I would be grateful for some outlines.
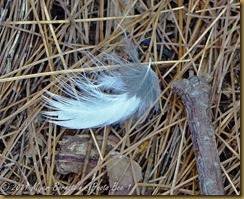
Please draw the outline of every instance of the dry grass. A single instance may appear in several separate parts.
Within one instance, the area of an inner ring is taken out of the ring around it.
[[[199,194],[199,185],[191,139],[183,107],[176,95],[172,93],[169,86],[172,81],[178,78],[187,76],[189,69],[194,70],[197,75],[208,73],[213,76],[211,97],[213,118],[219,155],[221,160],[225,190],[227,195],[238,195],[240,191],[240,5],[239,1],[194,1],[190,0],[187,4],[180,1],[158,1],[130,0],[126,7],[123,0],[105,1],[107,0],[65,1],[4,0],[0,4],[0,149],[0,166],[1,170],[0,181],[2,194],[41,194],[45,195],[96,194],[107,195],[106,191],[96,190],[88,192],[93,183],[103,180],[106,184],[106,172],[102,170],[111,159],[103,154],[105,145],[100,150],[100,159],[98,164],[91,172],[87,173],[60,175],[55,168],[55,158],[58,142],[64,134],[81,135],[85,133],[94,133],[94,141],[97,134],[102,135],[104,139],[110,135],[116,135],[120,140],[113,150],[119,151],[119,155],[128,155],[132,160],[134,156],[143,169],[143,181],[136,184],[133,188],[141,187],[142,194],[155,195],[194,195]],[[140,58],[142,62],[147,62],[151,56],[153,63],[153,68],[159,77],[162,93],[160,97],[161,109],[159,113],[151,116],[142,126],[136,128],[128,121],[123,125],[90,130],[69,131],[48,123],[41,117],[40,112],[43,108],[41,96],[46,88],[56,93],[60,92],[52,84],[55,75],[71,72],[77,72],[82,69],[86,57],[81,56],[80,51],[87,50],[99,56],[99,50],[112,51],[118,46],[122,32],[116,25],[121,24],[135,43],[140,44]],[[81,188],[77,191],[68,186],[75,186]],[[139,42],[146,38],[142,46]]]

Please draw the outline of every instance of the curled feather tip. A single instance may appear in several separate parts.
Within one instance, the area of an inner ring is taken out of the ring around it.
[[[43,96],[43,98],[46,103],[46,107],[51,109],[51,111],[44,111],[43,115],[48,118],[49,122],[72,129],[81,129],[105,126],[121,122],[133,115],[135,119],[139,119],[158,97],[160,93],[158,78],[150,66],[142,65],[136,56],[138,54],[130,48],[128,55],[133,62],[133,63],[126,62],[121,58],[115,54],[106,54],[105,58],[115,61],[113,62],[121,67],[114,69],[108,69],[102,61],[99,61],[99,65],[103,65],[105,70],[98,73],[96,73],[96,79],[89,79],[83,76],[77,77],[78,76],[72,77],[68,80],[79,89],[75,93],[72,86],[64,82],[61,83],[64,90],[68,97],[59,96],[50,92],[46,92],[49,97]],[[156,104],[154,109],[158,110],[158,104]],[[91,59],[97,59],[90,55],[89,55]],[[104,91],[110,91],[109,93]],[[94,63],[98,65],[95,61]]]

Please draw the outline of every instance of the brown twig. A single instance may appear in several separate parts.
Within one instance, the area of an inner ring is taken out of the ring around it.
[[[208,83],[207,78],[200,78],[196,76],[192,76],[188,79],[184,79],[173,82],[171,87],[181,98],[181,100],[184,105],[187,116],[188,122],[192,137],[192,141],[196,158],[196,163],[198,172],[198,176],[200,183],[200,189],[202,195],[224,195],[224,190],[221,173],[221,168],[215,139],[214,134],[214,130],[211,119],[211,113],[209,96],[210,90]]]

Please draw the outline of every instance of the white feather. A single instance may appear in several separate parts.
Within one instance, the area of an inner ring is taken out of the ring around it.
[[[137,120],[151,105],[157,98],[160,92],[158,80],[157,76],[149,66],[142,65],[139,61],[134,47],[127,49],[129,55],[133,63],[129,63],[116,55],[117,54],[105,54],[105,59],[112,61],[120,66],[118,69],[108,69],[102,61],[87,53],[86,55],[97,65],[103,65],[104,71],[97,72],[95,79],[90,79],[83,75],[69,78],[69,81],[79,89],[75,91],[74,89],[70,84],[60,81],[64,90],[68,97],[61,96],[48,92],[49,97],[42,96],[46,102],[46,107],[51,109],[51,111],[46,111],[42,113],[49,119],[49,122],[72,129],[80,129],[104,126],[124,121],[133,114]],[[157,109],[158,105],[154,108]]]

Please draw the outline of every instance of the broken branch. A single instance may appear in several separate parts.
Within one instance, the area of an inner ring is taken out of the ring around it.
[[[180,96],[186,112],[188,123],[190,129],[194,151],[196,158],[196,162],[201,193],[203,195],[224,195],[224,188],[222,180],[221,171],[220,161],[219,156],[217,151],[217,147],[214,134],[214,130],[211,119],[212,118],[211,113],[209,96],[210,92],[210,88],[208,84],[207,78],[200,78],[196,76],[192,76],[188,79],[183,79],[173,82],[171,86],[172,90]]]

